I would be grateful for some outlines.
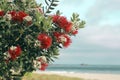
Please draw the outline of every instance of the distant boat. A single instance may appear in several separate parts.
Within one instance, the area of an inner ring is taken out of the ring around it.
[[[87,64],[82,63],[82,64],[79,65],[83,66],[88,66],[88,64]]]

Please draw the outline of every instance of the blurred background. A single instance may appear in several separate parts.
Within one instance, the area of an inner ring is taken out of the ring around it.
[[[79,34],[77,36],[73,37],[72,38],[72,43],[68,48],[62,49],[60,50],[60,54],[59,59],[55,60],[54,64],[80,64],[105,65],[120,65],[120,17],[119,19],[120,13],[120,0],[58,0],[60,1],[59,4],[53,12],[53,13],[57,10],[59,10],[64,13],[62,15],[67,17],[69,19],[73,12],[79,13],[81,20],[85,20],[86,22],[85,28],[79,30]],[[43,3],[44,5],[44,0],[35,0],[39,3]]]

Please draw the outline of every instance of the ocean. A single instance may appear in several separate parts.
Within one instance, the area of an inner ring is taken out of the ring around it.
[[[64,72],[79,73],[103,73],[108,74],[106,73],[111,74],[120,74],[120,65],[91,65],[77,64],[79,65],[73,64],[53,64],[49,65],[47,69],[45,70],[47,71],[60,72]]]

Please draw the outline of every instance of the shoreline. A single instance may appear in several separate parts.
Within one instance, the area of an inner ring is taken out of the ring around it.
[[[120,80],[120,74],[113,74],[99,73],[81,73],[67,72],[62,71],[64,72],[62,72],[58,71],[60,72],[56,71],[36,71],[32,73],[42,74],[53,75],[65,76],[69,77],[82,78],[86,80]]]

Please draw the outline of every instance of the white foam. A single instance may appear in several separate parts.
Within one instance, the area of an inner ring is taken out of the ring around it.
[[[34,72],[37,73],[45,73],[50,74],[48,73],[52,74],[50,73],[57,74],[61,74],[65,73],[66,74],[67,73],[72,74],[76,72],[72,72],[62,71],[41,71],[37,70],[37,71]]]

